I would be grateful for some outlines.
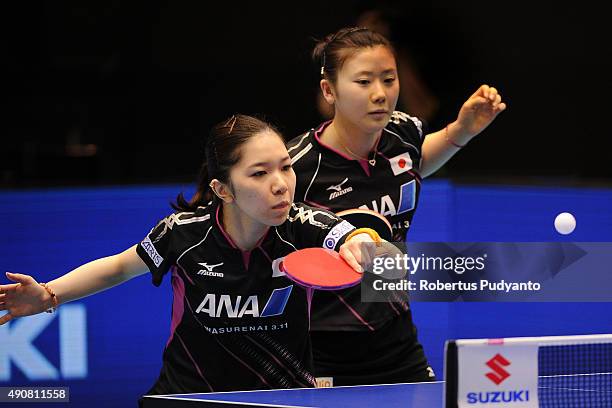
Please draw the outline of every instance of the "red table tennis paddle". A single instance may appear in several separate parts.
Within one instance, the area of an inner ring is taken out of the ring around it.
[[[344,261],[338,253],[332,250],[323,248],[308,248],[296,251],[286,256],[279,267],[285,273],[287,277],[303,287],[324,290],[337,290],[347,288],[358,284],[361,280],[362,274],[356,271],[348,264]]]
[[[336,215],[349,222],[357,228],[370,228],[376,231],[383,240],[392,241],[392,227],[388,220],[385,217],[374,211],[365,209],[348,209],[336,213]]]

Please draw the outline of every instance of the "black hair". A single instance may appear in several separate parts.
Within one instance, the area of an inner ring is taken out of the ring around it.
[[[391,43],[383,35],[364,27],[347,27],[341,29],[334,33],[327,36],[322,40],[317,43],[313,51],[312,56],[315,63],[319,67],[322,78],[327,79],[336,84],[338,72],[346,60],[357,51],[362,48],[378,46],[386,46],[395,55],[394,49]]]
[[[177,197],[176,202],[170,204],[176,211],[194,212],[198,206],[204,206],[217,198],[210,188],[210,183],[214,178],[225,184],[231,185],[229,174],[232,167],[241,160],[240,147],[252,137],[259,133],[266,131],[273,131],[283,139],[276,127],[269,123],[255,117],[240,114],[236,114],[229,118],[219,123],[211,129],[205,144],[205,159],[200,168],[196,192],[190,200],[185,199],[184,194],[180,193]]]

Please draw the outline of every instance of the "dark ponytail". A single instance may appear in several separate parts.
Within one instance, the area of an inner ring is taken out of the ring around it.
[[[214,195],[207,184],[208,176],[207,163],[204,161],[198,173],[197,190],[190,200],[186,199],[183,192],[179,193],[176,198],[176,202],[171,202],[170,205],[174,210],[184,212],[193,212],[200,206],[204,206],[211,202]]]

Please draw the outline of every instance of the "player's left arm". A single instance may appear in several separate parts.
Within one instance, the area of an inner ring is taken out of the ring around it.
[[[493,122],[497,115],[507,108],[496,88],[485,85],[481,85],[475,93],[468,98],[461,108],[456,120],[445,128],[427,135],[424,140],[422,148],[422,157],[420,173],[423,178],[432,174],[441,167],[464,146]]]
[[[7,272],[5,276],[15,283],[0,286],[0,311],[9,311],[0,317],[0,326],[15,318],[40,313],[49,308],[108,289],[147,272],[148,267],[137,254],[136,245],[118,254],[94,260],[83,265],[62,276],[51,281],[43,288],[32,276]]]

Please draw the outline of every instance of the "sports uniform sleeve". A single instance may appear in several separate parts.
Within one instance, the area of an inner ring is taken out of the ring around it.
[[[423,120],[400,111],[394,111],[387,126],[387,130],[400,137],[403,142],[413,147],[420,159],[422,155],[422,146],[424,139],[427,134],[427,124]],[[418,164],[420,160],[415,160],[413,163]]]
[[[355,227],[347,221],[341,219],[331,212],[323,209],[308,206],[301,203],[293,203],[287,220],[283,225],[285,233],[289,241],[298,249],[313,247],[322,247],[337,250],[344,242],[349,233],[353,231]]]
[[[176,261],[176,251],[173,244],[173,229],[172,229],[174,214],[161,220],[137,246],[137,253],[148,267],[152,275],[152,281],[155,286],[159,286],[164,275]]]
[[[307,189],[316,170],[317,163],[315,162],[317,155],[313,145],[310,139],[310,131],[295,138],[288,142],[287,146],[293,168],[296,174],[296,178],[295,201],[301,202],[305,199]]]

